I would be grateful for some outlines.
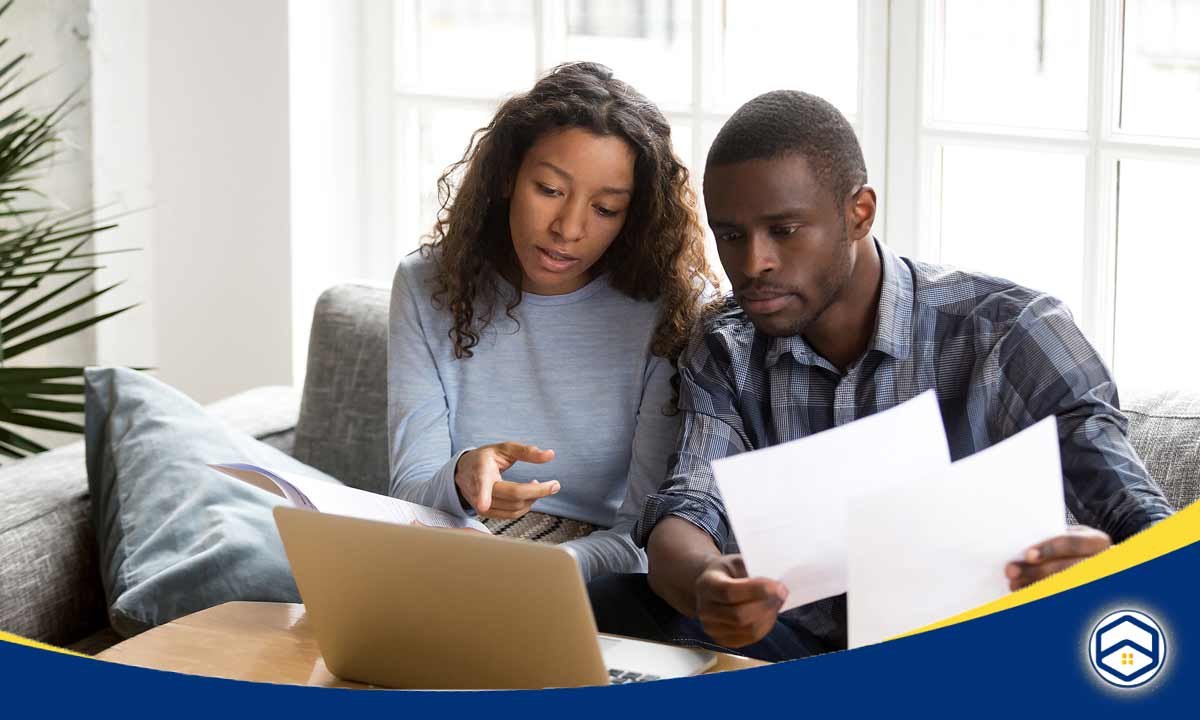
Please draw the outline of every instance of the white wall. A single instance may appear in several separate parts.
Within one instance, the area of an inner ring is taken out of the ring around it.
[[[92,174],[93,195],[98,206],[97,219],[113,217],[120,226],[96,237],[94,243],[98,252],[134,248],[138,251],[105,256],[95,277],[96,288],[122,283],[96,302],[97,313],[137,304],[136,308],[104,322],[96,331],[95,365],[158,366],[154,264],[154,199],[150,152],[148,38],[148,5],[142,0],[92,0],[90,111],[93,141]]]
[[[99,330],[99,361],[156,366],[158,376],[203,403],[260,384],[291,384],[292,301],[291,292],[288,60],[288,0],[204,0],[94,0],[94,96],[97,137],[97,203],[118,202],[126,209],[149,206],[149,210],[126,220],[125,244],[141,245],[148,251],[122,268],[133,278],[129,295],[140,295],[151,311]]]

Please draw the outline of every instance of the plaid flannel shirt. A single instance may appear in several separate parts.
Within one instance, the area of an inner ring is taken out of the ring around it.
[[[952,456],[956,460],[986,448],[1053,414],[1058,417],[1066,506],[1081,523],[1101,529],[1119,542],[1172,512],[1129,443],[1115,385],[1106,367],[1059,300],[1001,279],[904,259],[877,241],[883,268],[876,331],[865,354],[843,373],[817,353],[800,336],[772,337],[759,334],[731,297],[722,312],[712,316],[679,363],[680,407],[685,414],[677,451],[671,456],[667,481],[645,503],[633,537],[644,546],[655,524],[668,515],[684,518],[707,532],[724,553],[738,552],[709,463],[715,459],[804,437],[888,409],[929,389],[936,390]],[[845,595],[789,610],[789,621],[801,624],[833,650],[846,647]],[[823,511],[821,498],[815,496],[802,505],[780,511],[795,513],[795,522],[803,523],[805,514]]]

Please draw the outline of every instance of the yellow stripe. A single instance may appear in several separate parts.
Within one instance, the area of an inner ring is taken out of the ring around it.
[[[1032,585],[974,609],[896,637],[906,637],[967,621],[1039,600],[1114,574],[1200,541],[1200,502],[1194,502],[1183,510],[1104,552],[1090,558]]]
[[[14,644],[27,646],[35,648],[78,657],[91,657],[80,653],[22,637],[8,632],[0,631],[0,642],[5,642]]]

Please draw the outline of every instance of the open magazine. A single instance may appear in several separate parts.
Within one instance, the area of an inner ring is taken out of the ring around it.
[[[489,530],[476,519],[459,517],[440,510],[394,498],[312,478],[270,470],[259,466],[242,463],[208,465],[219,472],[286,499],[296,507],[326,513],[400,524],[419,524],[432,527],[463,529],[468,528],[490,534]]]

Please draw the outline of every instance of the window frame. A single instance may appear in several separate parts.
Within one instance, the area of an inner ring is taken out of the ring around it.
[[[381,148],[374,156],[395,158],[391,163],[373,163],[367,185],[372,205],[381,215],[372,223],[366,243],[372,258],[381,261],[387,254],[394,258],[412,250],[419,236],[429,231],[410,220],[406,230],[400,218],[420,218],[419,193],[406,190],[419,184],[415,162],[400,162],[405,149],[400,147],[395,132],[398,113],[412,109],[467,109],[493,111],[497,99],[481,95],[396,88],[394,58],[398,43],[404,41],[393,33],[397,12],[409,13],[414,23],[418,21],[419,3],[364,0],[365,66],[370,69],[364,94],[369,111],[366,129],[368,147]],[[880,0],[858,0],[858,113],[850,119],[860,137],[868,168],[880,168],[874,175],[883,178],[887,132],[887,32],[888,3]],[[683,159],[692,170],[696,190],[700,191],[706,124],[723,123],[730,114],[704,108],[706,49],[718,47],[715,29],[721,3],[705,0],[690,0],[692,17],[690,97],[687,106],[663,107],[664,114],[673,125],[688,125],[692,132],[691,145]],[[541,76],[561,54],[565,37],[567,0],[531,0],[533,6],[535,73]],[[880,233],[885,215],[881,206],[876,226]],[[881,201],[886,203],[886,193],[881,193]]]
[[[1125,0],[1091,0],[1089,10],[1088,106],[1086,131],[1054,131],[1002,126],[990,127],[934,121],[931,104],[935,68],[932,38],[935,30],[933,4],[940,0],[891,0],[887,158],[888,222],[892,234],[885,240],[903,254],[937,263],[940,255],[940,179],[936,170],[939,145],[962,144],[1044,152],[1066,152],[1086,156],[1085,216],[1079,219],[1084,228],[1083,303],[1076,320],[1106,362],[1113,368],[1116,344],[1117,256],[1119,233],[1117,213],[1119,163],[1123,160],[1167,160],[1174,163],[1200,164],[1200,139],[1139,135],[1118,129]]]

